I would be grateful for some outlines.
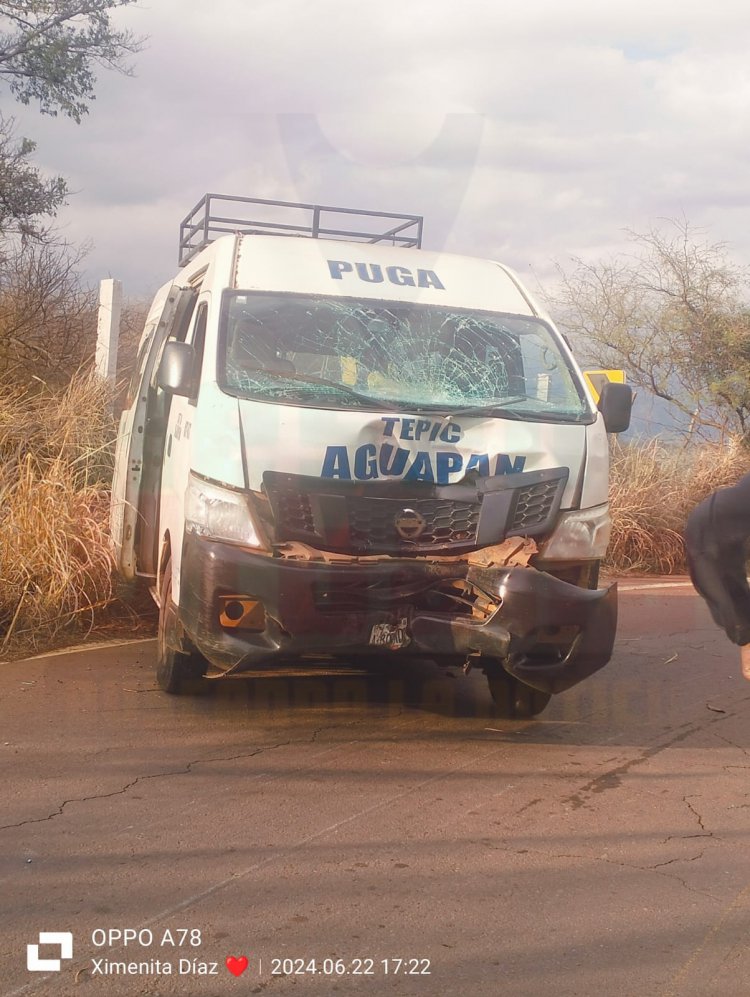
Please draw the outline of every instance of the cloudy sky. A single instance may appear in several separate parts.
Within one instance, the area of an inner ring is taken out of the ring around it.
[[[20,131],[38,141],[38,161],[47,171],[67,176],[72,195],[58,222],[68,239],[91,242],[86,278],[119,277],[130,295],[146,295],[174,274],[179,221],[206,191],[230,193],[424,214],[426,247],[497,258],[515,267],[534,286],[548,287],[554,273],[553,261],[601,257],[623,246],[625,228],[640,230],[677,215],[705,228],[712,241],[727,241],[737,262],[750,263],[750,9],[745,0],[627,0],[524,0],[520,3],[434,0],[143,0],[117,15],[117,22],[148,38],[130,78],[101,72],[97,100],[80,126],[15,107]]]

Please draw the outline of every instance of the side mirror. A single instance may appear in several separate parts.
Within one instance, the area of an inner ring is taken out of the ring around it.
[[[626,431],[629,427],[631,418],[633,395],[632,388],[628,385],[608,381],[602,387],[597,407],[603,416],[606,433],[620,433]]]
[[[195,353],[192,345],[175,341],[168,341],[165,346],[161,358],[157,374],[157,385],[169,394],[187,396],[191,395],[193,384],[193,372],[195,360]]]

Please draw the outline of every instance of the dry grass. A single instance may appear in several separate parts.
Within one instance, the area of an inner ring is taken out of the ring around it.
[[[687,517],[695,505],[715,489],[735,483],[740,476],[750,471],[750,451],[737,440],[686,449],[669,448],[657,440],[630,444],[615,444],[611,456],[610,499],[613,523],[612,537],[607,560],[609,568],[618,572],[630,571],[667,574],[686,570],[684,546],[682,535]]]
[[[61,392],[52,392],[39,383],[38,390],[9,387],[0,393],[0,594],[0,650],[6,651],[13,639],[34,647],[48,646],[64,627],[80,631],[79,624],[92,626],[95,610],[108,604],[113,598],[112,562],[107,537],[114,423],[109,413],[107,391],[96,378],[79,374]]]

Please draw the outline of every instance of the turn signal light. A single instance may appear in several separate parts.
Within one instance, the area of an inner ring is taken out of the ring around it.
[[[256,597],[247,595],[228,595],[219,597],[219,623],[226,628],[242,629],[258,632],[265,630],[266,623],[264,606]]]

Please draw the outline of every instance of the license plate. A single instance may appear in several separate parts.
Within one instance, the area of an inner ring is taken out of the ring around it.
[[[375,624],[372,629],[369,643],[371,645],[388,647],[393,649],[407,646],[410,640],[407,629],[407,619],[403,618],[396,622],[391,622]]]

